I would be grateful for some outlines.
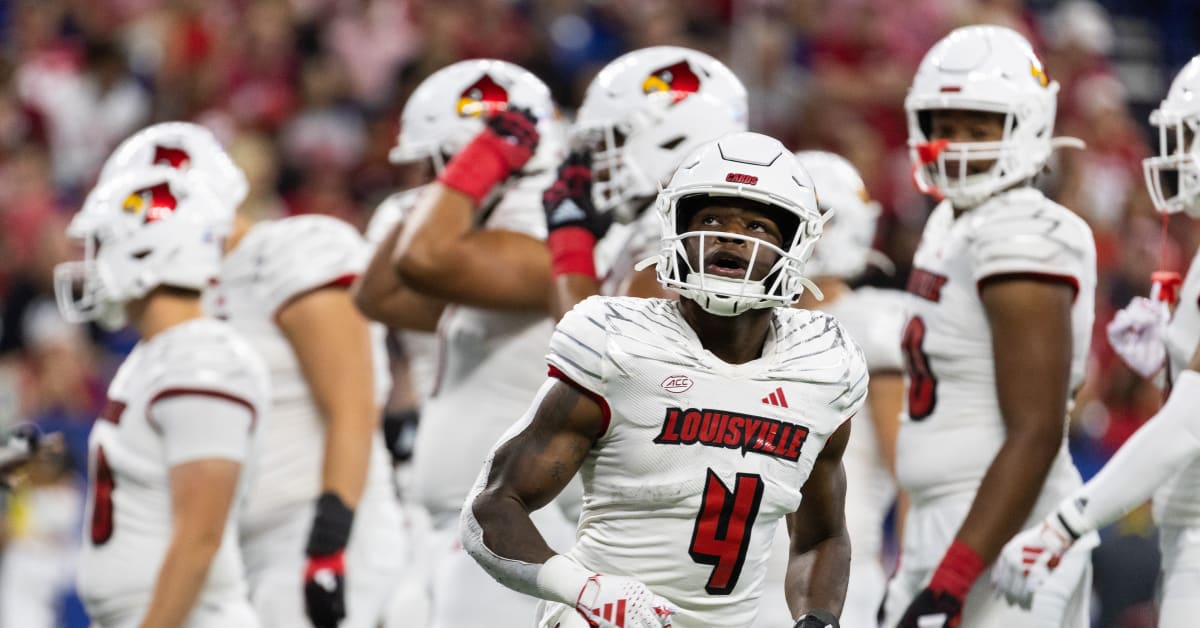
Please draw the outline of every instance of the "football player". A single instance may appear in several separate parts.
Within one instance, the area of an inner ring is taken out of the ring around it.
[[[832,316],[788,307],[810,283],[802,273],[823,223],[809,178],[778,140],[754,133],[734,133],[705,145],[685,159],[655,205],[663,232],[656,271],[662,285],[679,293],[680,300],[596,296],[579,303],[558,325],[548,355],[550,373],[525,417],[511,428],[483,469],[462,516],[463,543],[474,558],[504,585],[542,599],[539,626],[675,626],[679,628],[750,625],[757,613],[774,530],[787,518],[793,552],[788,565],[788,603],[802,628],[836,626],[845,593],[850,547],[843,514],[845,480],[841,458],[851,431],[848,420],[863,404],[868,379],[862,353]],[[576,546],[566,554],[555,553],[531,523],[530,513],[546,505],[577,471],[583,476],[585,497]]]
[[[558,320],[586,297],[596,294],[652,297],[669,295],[660,287],[653,269],[634,270],[636,264],[656,254],[660,235],[657,215],[647,210],[683,158],[704,143],[731,132],[746,131],[748,103],[745,87],[723,63],[702,52],[674,46],[656,46],[630,52],[605,65],[588,87],[571,132],[574,151],[560,168],[557,179],[544,196],[554,287],[551,296],[551,312]]]
[[[882,565],[884,522],[897,495],[894,477],[895,443],[904,396],[903,363],[899,340],[905,320],[904,293],[867,287],[851,288],[851,284],[879,255],[872,250],[880,205],[870,199],[858,170],[840,155],[818,151],[806,151],[795,154],[800,166],[812,177],[821,213],[826,219],[821,237],[805,269],[825,298],[819,303],[811,291],[802,296],[798,307],[822,310],[838,320],[862,348],[870,376],[866,406],[858,414],[843,458],[846,474],[846,521],[853,550],[845,605],[840,624],[846,628],[875,628],[887,578]],[[785,530],[777,532],[760,615],[755,625],[764,628],[789,625],[793,620],[782,595],[788,551]]]
[[[1060,499],[1082,483],[1066,449],[1065,430],[1069,398],[1082,380],[1089,346],[1096,278],[1094,241],[1087,223],[1031,186],[1059,141],[1052,140],[1058,85],[1049,79],[1028,42],[1013,30],[992,25],[958,28],[937,43],[922,60],[905,103],[915,182],[922,191],[942,201],[927,220],[909,278],[909,317],[901,338],[908,376],[908,395],[897,444],[897,478],[911,498],[899,568],[888,588],[886,623],[907,628],[947,626],[1083,627],[1088,623],[1091,538],[1064,559],[1052,585],[1044,588],[1028,611],[1007,606],[980,573],[995,559],[1004,543],[1029,523],[1040,520]]]
[[[1182,628],[1195,625],[1200,612],[1200,424],[1196,414],[1200,393],[1200,254],[1193,259],[1169,325],[1166,303],[1138,298],[1115,318],[1108,331],[1113,347],[1133,368],[1149,378],[1166,366],[1172,383],[1169,398],[1157,415],[1140,428],[1090,482],[1064,499],[1037,525],[1019,534],[1006,545],[993,570],[993,580],[1012,602],[1028,606],[1038,591],[1052,581],[1067,555],[1080,538],[1112,521],[1153,495],[1153,516],[1160,529],[1159,542],[1163,559],[1159,593],[1159,628]],[[1200,91],[1200,57],[1196,57],[1181,71],[1150,121],[1160,132],[1160,155],[1143,160],[1147,182],[1156,210],[1165,214],[1183,211],[1200,218],[1200,146],[1194,133],[1200,125],[1200,105],[1193,96]]]
[[[432,627],[482,626],[527,626],[534,612],[534,601],[499,586],[463,552],[456,535],[459,512],[489,449],[522,411],[545,377],[537,366],[553,331],[547,313],[550,279],[541,198],[563,156],[562,127],[546,84],[524,69],[504,61],[474,60],[451,64],[422,81],[405,105],[395,160],[430,162],[438,179],[414,194],[412,207],[379,245],[359,289],[359,304],[376,318],[398,327],[428,330],[436,318],[440,357],[433,390],[423,405],[414,450],[414,488],[433,518]],[[559,546],[571,545],[574,525],[556,507],[537,514],[543,531]]]
[[[108,400],[89,437],[89,486],[86,529],[78,573],[78,589],[93,623],[104,628],[183,626],[190,628],[260,626],[249,602],[237,544],[236,513],[244,485],[242,469],[265,414],[269,395],[268,370],[261,357],[225,323],[204,316],[200,294],[220,272],[221,238],[230,230],[233,214],[203,183],[168,167],[148,167],[127,171],[95,188],[68,227],[67,234],[84,242],[85,260],[60,264],[55,270],[56,292],[63,315],[72,323],[93,320],[115,328],[127,321],[141,337],[108,386]]]
[[[226,243],[219,281],[206,294],[206,309],[239,330],[268,362],[272,376],[271,423],[262,433],[262,446],[254,459],[248,499],[239,521],[240,543],[248,575],[251,598],[264,626],[375,627],[404,569],[402,561],[390,559],[400,551],[381,553],[379,547],[402,547],[401,515],[392,490],[389,460],[379,428],[380,409],[390,386],[382,328],[368,323],[355,308],[347,288],[366,264],[366,243],[352,227],[334,218],[312,215],[255,223],[238,214]],[[246,180],[210,133],[197,125],[176,122],[150,126],[123,142],[106,163],[100,179],[151,163],[164,163],[206,180],[232,212],[246,195]]]

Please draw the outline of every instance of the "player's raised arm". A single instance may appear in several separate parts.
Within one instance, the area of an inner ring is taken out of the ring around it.
[[[396,243],[393,253],[394,269],[404,283],[430,297],[479,307],[513,309],[543,310],[547,307],[550,259],[544,244],[530,235],[506,230],[475,230],[477,210],[487,207],[486,201],[509,177],[520,171],[532,157],[540,139],[536,120],[529,111],[510,109],[492,114],[482,132],[450,161],[438,179],[417,203],[411,219]]]
[[[785,588],[789,608],[794,616],[802,615],[796,627],[817,628],[837,624],[836,618],[841,614],[848,582],[851,548],[845,520],[845,503],[846,481],[842,460],[851,432],[850,421],[846,421],[830,437],[815,462],[804,488],[804,497],[799,509],[787,518],[791,543]]]
[[[523,593],[565,605],[605,626],[618,625],[594,618],[593,611],[621,599],[626,620],[646,622],[627,625],[650,626],[671,615],[671,606],[640,583],[627,578],[599,575],[552,551],[533,524],[528,514],[548,504],[577,472],[596,439],[604,433],[608,420],[605,409],[590,395],[573,385],[553,378],[544,385],[535,400],[530,417],[513,437],[502,442],[483,470],[479,483],[462,510],[461,533],[464,547],[498,582]]]
[[[422,295],[405,286],[401,281],[392,264],[393,253],[404,226],[404,222],[398,222],[378,244],[365,271],[355,282],[351,288],[354,303],[366,317],[384,324],[390,328],[434,332],[445,304],[445,302]]]

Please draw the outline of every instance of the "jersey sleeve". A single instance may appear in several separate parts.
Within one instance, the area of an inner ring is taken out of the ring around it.
[[[1095,272],[1095,246],[1091,232],[1084,221],[1065,208],[1037,195],[1022,194],[1013,196],[1010,200],[979,208],[984,213],[974,217],[974,240],[971,245],[974,279],[978,284],[990,278],[1010,275],[1057,280],[1072,285],[1077,292],[1092,283]]]
[[[170,467],[191,461],[216,458],[242,462],[248,457],[256,411],[242,400],[203,391],[180,392],[157,398],[150,407],[149,412],[163,439],[166,461]]]
[[[255,423],[261,418],[269,401],[269,377],[267,367],[261,356],[224,324],[214,321],[203,321],[155,348],[155,352],[146,362],[153,365],[153,377],[149,392],[150,422],[157,429],[162,430],[164,426],[158,423],[154,410],[160,401],[180,397],[200,397],[223,400],[247,408]],[[198,417],[203,422],[204,416]]]
[[[276,313],[288,303],[308,292],[332,285],[348,285],[364,270],[369,250],[364,240],[348,223],[328,216],[307,215],[285,219],[276,224],[269,240],[263,243],[261,252],[265,302],[270,311]]]
[[[547,358],[551,376],[564,380],[601,399],[605,397],[604,363],[606,355],[607,334],[603,306],[604,297],[592,296],[579,303],[561,319],[551,338]]]
[[[544,212],[542,208],[542,195],[545,189],[554,182],[554,172],[548,172],[538,175],[522,177],[504,194],[484,220],[483,227],[490,230],[500,230],[521,233],[540,240],[545,239],[547,232]]]

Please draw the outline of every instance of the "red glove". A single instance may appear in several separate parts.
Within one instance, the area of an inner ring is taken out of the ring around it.
[[[477,207],[481,205],[484,198],[497,186],[519,170],[531,159],[539,141],[535,118],[527,109],[513,108],[497,112],[488,119],[484,130],[450,160],[438,178],[439,182],[471,197]]]
[[[944,628],[958,628],[962,620],[962,610],[967,593],[986,566],[977,552],[959,541],[955,541],[950,546],[928,585],[912,602],[899,622],[896,628],[925,628],[938,624]],[[942,621],[932,625],[931,621]]]

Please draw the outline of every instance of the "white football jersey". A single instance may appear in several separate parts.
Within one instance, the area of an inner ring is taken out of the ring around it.
[[[418,405],[422,405],[432,392],[436,377],[437,367],[437,342],[435,333],[403,329],[393,330],[407,360],[409,380]],[[369,221],[366,231],[366,237],[372,248],[377,248],[397,224],[403,220],[412,209],[426,185],[392,194],[379,204]]]
[[[1180,292],[1180,299],[1167,328],[1166,339],[1169,373],[1176,374],[1186,369],[1200,342],[1200,254],[1193,259]],[[1200,526],[1200,460],[1195,460],[1156,492],[1153,501],[1153,513],[1156,523],[1183,526]]]
[[[1073,284],[1076,289],[1072,311],[1072,355],[1070,385],[1072,394],[1082,382],[1091,336],[1096,278],[1094,240],[1084,220],[1028,187],[1007,191],[956,218],[949,202],[938,206],[928,220],[915,256],[908,286],[909,317],[901,340],[908,370],[908,394],[898,442],[898,478],[916,502],[939,496],[974,491],[1005,440],[1005,427],[997,399],[990,325],[978,292],[981,283],[991,277],[1014,276],[1051,277]],[[1065,434],[1067,407],[1063,407],[1064,443],[1049,473],[1033,515],[1038,519],[1081,482],[1066,449]]]
[[[262,429],[269,395],[268,370],[260,357],[228,325],[208,318],[176,325],[137,345],[121,366],[109,386],[106,409],[94,425],[89,438],[89,482],[84,539],[78,574],[79,593],[97,624],[147,609],[172,533],[172,500],[169,471],[175,465],[197,459],[222,458],[241,462],[249,458],[256,432]],[[235,499],[220,548],[213,558],[197,607],[246,594],[235,524],[240,499]],[[195,416],[193,424],[162,420],[164,405],[172,400],[198,397],[228,401],[236,412],[228,416]],[[243,472],[239,495],[243,493],[247,474]]]
[[[264,357],[272,375],[271,424],[261,435],[261,448],[255,458],[249,498],[241,522],[249,530],[277,524],[278,517],[296,505],[310,503],[320,494],[322,461],[324,456],[324,421],[312,397],[292,347],[276,323],[276,314],[294,299],[321,287],[350,284],[364,268],[370,250],[360,235],[347,223],[327,216],[307,215],[255,224],[223,261],[219,284],[207,293],[209,311],[220,319],[228,320]],[[381,408],[391,385],[382,325],[371,325],[373,343],[375,402]],[[365,496],[375,493],[390,495],[390,462],[379,433],[373,445]]]
[[[433,392],[423,407],[414,450],[415,485],[420,498],[439,524],[457,523],[459,512],[487,456],[497,439],[522,416],[546,375],[540,365],[554,325],[546,313],[491,310],[451,304],[444,311],[438,325],[439,361]],[[546,229],[540,194],[554,179],[553,172],[531,177],[524,177],[493,206],[481,212],[481,229],[512,231],[544,240]]]
[[[776,525],[800,505],[803,486],[818,455],[833,432],[862,407],[868,380],[862,352],[836,320],[820,312],[776,308],[762,357],[742,365],[727,364],[705,349],[672,300],[592,296],[575,307],[557,326],[547,358],[553,375],[569,380],[602,400],[610,423],[581,466],[585,500],[575,545],[568,554],[588,570],[636,578],[680,608],[675,627],[748,626],[757,614]]]

